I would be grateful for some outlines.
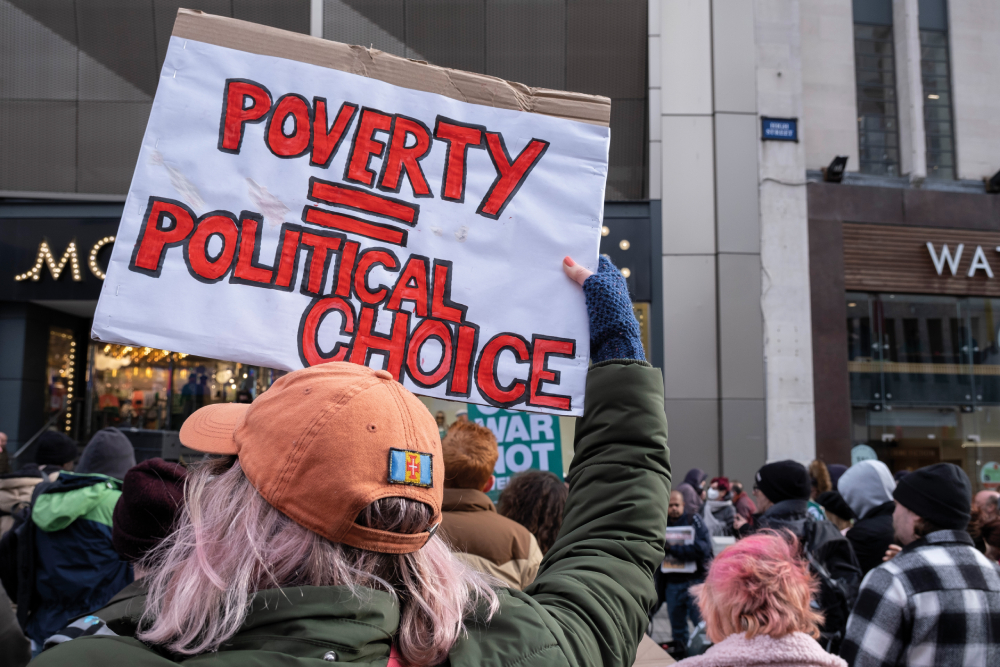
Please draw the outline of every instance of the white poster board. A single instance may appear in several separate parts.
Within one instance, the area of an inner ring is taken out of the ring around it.
[[[184,21],[216,21],[199,36],[251,24],[182,11],[170,43],[94,321],[93,338],[287,370],[339,359],[386,369],[411,391],[441,398],[550,413],[581,415],[589,352],[588,322],[582,291],[561,270],[565,255],[596,271],[610,131],[602,125],[461,100],[295,59],[252,52],[258,43],[247,37],[247,51],[178,35]],[[288,38],[288,52],[333,44],[297,35]],[[374,66],[414,68],[418,64],[379,54]],[[281,50],[283,31],[251,26],[274,44]],[[483,86],[513,84],[457,72],[484,80]]]
[[[694,526],[679,526],[677,527],[666,527],[666,533],[665,540],[668,545],[693,545],[695,537]],[[697,562],[693,561],[682,561],[668,554],[667,554],[661,564],[660,571],[664,573],[693,573],[697,571]]]

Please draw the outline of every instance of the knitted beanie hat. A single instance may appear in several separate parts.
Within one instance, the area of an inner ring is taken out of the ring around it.
[[[828,491],[818,495],[816,501],[829,513],[831,513],[843,519],[855,519],[857,518],[854,512],[838,491]]]
[[[35,461],[39,466],[52,465],[61,465],[75,460],[79,452],[77,443],[66,435],[53,430],[46,430],[38,437]]]
[[[828,464],[827,467],[830,477],[833,490],[837,490],[839,480],[849,467],[841,464]]]
[[[953,463],[939,463],[922,468],[903,477],[899,481],[893,494],[896,501],[922,518],[943,529],[950,530],[965,530],[971,518],[971,484],[963,469]]]
[[[129,439],[118,428],[110,427],[101,430],[94,434],[84,451],[76,468],[76,472],[90,474],[97,473],[106,475],[116,479],[123,480],[128,470],[136,465],[134,449]]]
[[[114,509],[112,536],[114,550],[126,560],[133,562],[140,560],[146,553],[157,545],[171,532],[174,521],[183,504],[184,482],[187,472],[183,466],[156,458],[143,461],[129,470],[124,477],[122,494]]]
[[[804,465],[792,460],[786,460],[768,464],[759,469],[755,477],[757,487],[773,504],[786,500],[808,500],[811,493],[811,482],[809,474]]]

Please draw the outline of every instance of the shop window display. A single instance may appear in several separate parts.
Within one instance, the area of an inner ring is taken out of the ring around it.
[[[209,404],[225,402],[248,402],[267,389],[281,373],[267,368],[199,357],[153,348],[94,343],[92,347],[92,368],[93,376],[89,430],[92,432],[108,426],[160,430],[178,430],[186,419],[197,409]]]
[[[852,437],[855,444],[870,444],[893,471],[913,469],[941,461],[960,464],[978,487],[992,487],[981,472],[1000,456],[1000,299],[989,298],[893,294],[847,293],[848,366],[852,408]]]
[[[47,353],[46,394],[45,403],[48,419],[56,427],[69,434],[73,431],[74,408],[76,381],[74,369],[76,362],[76,344],[72,330],[53,327],[49,331],[49,337]]]

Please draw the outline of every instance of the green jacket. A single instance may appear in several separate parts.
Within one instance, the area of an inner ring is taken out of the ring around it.
[[[644,362],[615,362],[598,363],[588,374],[585,413],[576,428],[575,454],[568,478],[570,489],[560,536],[544,558],[535,581],[524,591],[500,589],[500,612],[490,621],[467,619],[468,633],[455,644],[447,662],[456,667],[492,665],[513,667],[607,665],[631,666],[648,621],[647,613],[655,601],[652,572],[662,560],[670,480],[661,373]],[[174,657],[192,667],[300,667],[319,664],[327,652],[334,651],[337,661],[384,667],[399,623],[399,609],[388,593],[366,589],[360,600],[343,587],[304,587],[261,591],[253,599],[251,612],[241,630],[216,653],[184,658],[154,651],[132,637],[83,637],[48,650],[36,660],[36,667],[109,667],[171,667]],[[118,633],[133,634],[142,597],[133,598],[122,616],[109,620],[109,626]]]

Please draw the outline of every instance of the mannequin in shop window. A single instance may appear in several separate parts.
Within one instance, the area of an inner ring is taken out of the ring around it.
[[[195,399],[196,409],[202,407],[206,404],[206,400],[210,395],[210,391],[207,384],[208,379],[207,375],[201,375],[195,392]]]
[[[198,381],[198,377],[195,372],[191,372],[189,376],[187,384],[182,388],[181,395],[183,418],[186,419],[200,406],[197,400],[197,392],[202,388]],[[204,402],[204,398],[202,393],[202,402]]]

